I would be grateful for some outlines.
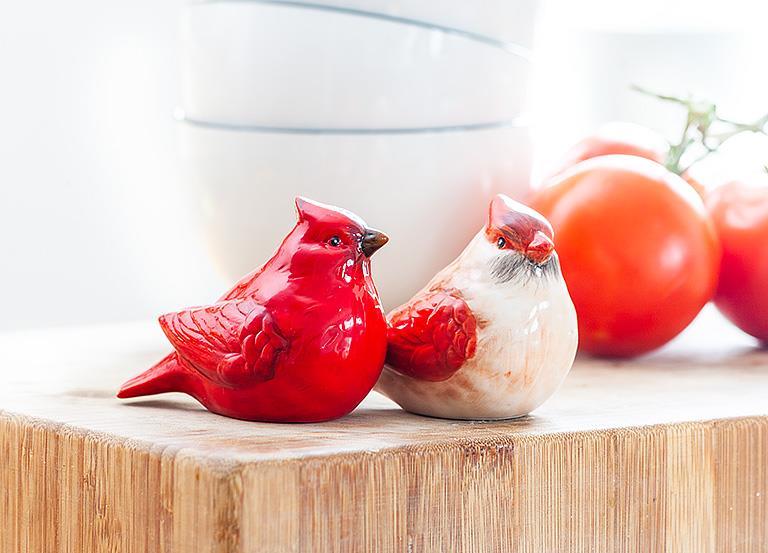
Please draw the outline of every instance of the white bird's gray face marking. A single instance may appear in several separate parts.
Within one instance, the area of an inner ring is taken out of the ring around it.
[[[489,267],[491,275],[495,282],[500,284],[514,282],[522,286],[535,280],[540,282],[559,278],[561,273],[558,257],[554,252],[544,263],[538,264],[519,252],[511,251],[496,256],[490,260]]]

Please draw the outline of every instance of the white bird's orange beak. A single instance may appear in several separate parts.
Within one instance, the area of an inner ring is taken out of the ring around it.
[[[532,261],[540,265],[549,260],[554,250],[554,243],[547,235],[540,231],[536,231],[533,238],[527,246],[525,250],[525,255]]]

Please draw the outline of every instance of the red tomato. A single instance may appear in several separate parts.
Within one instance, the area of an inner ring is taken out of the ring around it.
[[[600,156],[616,154],[636,156],[664,164],[670,145],[661,135],[650,129],[633,123],[623,122],[612,122],[603,125],[593,134],[584,138],[571,148],[565,155],[558,168],[552,175],[556,175],[582,161]],[[683,179],[691,185],[700,196],[704,196],[704,186],[687,172],[682,174]]]
[[[714,189],[707,199],[707,204],[722,244],[723,254],[720,269],[720,278],[715,298],[715,304],[724,315],[742,330],[763,341],[768,343],[768,185],[761,187],[751,187],[739,182],[733,182]]]
[[[634,156],[612,155],[599,157],[579,163],[553,180],[549,186],[537,192],[530,205],[549,219],[555,230],[555,242],[565,279],[575,305],[578,317],[581,349],[596,355],[611,356],[631,356],[645,353],[666,343],[687,326],[713,294],[716,284],[720,253],[717,237],[702,201],[689,185],[659,164]]]
[[[625,122],[612,122],[603,125],[593,134],[582,139],[569,150],[565,155],[556,174],[572,166],[581,161],[604,155],[618,154],[631,155],[648,159],[659,163],[663,163],[669,149],[669,144],[663,137],[652,130],[637,124]]]
[[[698,179],[693,177],[689,172],[684,172],[681,176],[695,191],[700,197],[705,198],[707,189]]]

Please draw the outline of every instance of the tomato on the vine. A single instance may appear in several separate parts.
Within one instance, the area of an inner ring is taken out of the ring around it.
[[[612,155],[596,157],[579,163],[557,176],[533,197],[531,206],[548,218],[555,230],[555,242],[565,279],[575,305],[578,317],[581,349],[593,354],[608,356],[631,356],[645,353],[662,345],[674,337],[692,321],[714,292],[720,259],[719,242],[702,200],[686,182],[657,163],[635,156]]]
[[[565,153],[555,174],[567,169],[581,161],[604,155],[631,155],[648,159],[663,164],[669,149],[670,145],[661,135],[646,127],[633,123],[616,121],[607,123],[598,128],[594,133],[584,137]]]
[[[604,124],[596,132],[583,138],[568,150],[561,160],[557,170],[552,174],[555,175],[571,167],[581,161],[605,155],[629,155],[644,158],[665,165],[671,146],[667,140],[655,131],[637,124],[617,121]],[[705,193],[705,188],[700,181],[692,176],[689,171],[685,171],[680,175],[702,198]]]
[[[720,278],[715,297],[715,304],[722,313],[739,328],[764,342],[768,342],[768,175],[763,186],[752,186],[739,182],[732,182],[715,189],[707,197],[707,205],[721,241],[723,253],[720,269]]]

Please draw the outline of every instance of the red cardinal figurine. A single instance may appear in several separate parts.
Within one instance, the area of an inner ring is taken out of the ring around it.
[[[577,347],[577,331],[575,311],[562,276],[554,248],[552,227],[540,214],[502,195],[497,195],[491,203],[487,224],[454,262],[436,275],[430,283],[409,302],[389,313],[388,358],[376,389],[412,412],[447,418],[474,419],[501,419],[525,415],[545,401],[558,387],[571,367]]]
[[[267,264],[244,278],[214,305],[192,308],[159,317],[160,324],[175,351],[147,371],[124,384],[117,397],[126,398],[173,391],[189,393],[211,411],[239,419],[287,422],[314,422],[339,418],[354,409],[370,391],[380,374],[386,352],[386,322],[371,275],[369,257],[388,241],[383,233],[371,229],[353,213],[303,198],[296,198],[299,221]]]

